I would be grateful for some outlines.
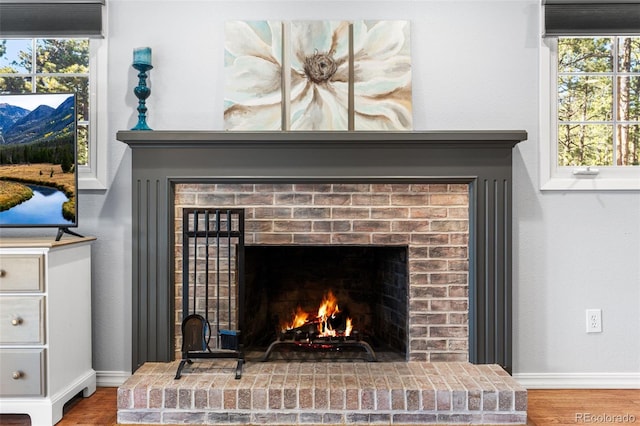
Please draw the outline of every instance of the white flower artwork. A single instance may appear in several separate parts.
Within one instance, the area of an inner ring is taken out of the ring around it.
[[[345,21],[293,21],[291,25],[290,36],[291,92],[290,125],[291,130],[348,130],[349,120],[349,89],[350,79],[349,42],[349,23]]]
[[[267,21],[251,22],[235,21],[226,24],[225,63],[226,71],[225,94],[225,130],[412,130],[411,69],[408,21],[294,21],[289,24]],[[283,73],[282,69],[289,69],[290,73]]]
[[[412,130],[412,85],[410,47],[410,26],[408,21],[385,20],[383,21],[357,21],[353,23],[353,46],[354,112],[355,130]]]
[[[224,122],[226,130],[282,130],[282,23],[273,21],[230,21],[225,23],[225,91]]]

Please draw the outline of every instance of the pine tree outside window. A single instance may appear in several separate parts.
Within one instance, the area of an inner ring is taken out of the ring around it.
[[[626,37],[567,38],[561,36],[558,41],[557,119],[558,166],[621,167],[638,167],[640,163],[640,38]]]

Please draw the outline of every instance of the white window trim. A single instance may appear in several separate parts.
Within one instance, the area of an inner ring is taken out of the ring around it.
[[[557,118],[556,84],[557,80],[557,38],[548,38],[541,38],[540,47],[539,73],[540,77],[540,130],[539,144],[540,186],[541,190],[557,190],[561,191],[576,190],[607,190],[640,190],[640,167],[603,167],[599,166],[591,169],[597,169],[597,174],[573,174],[587,168],[585,167],[561,167],[557,166],[558,151],[557,134],[555,125]]]
[[[103,39],[90,39],[90,73],[89,84],[90,126],[88,139],[89,149],[89,160],[87,165],[78,166],[78,186],[80,190],[107,190],[107,125],[108,121],[107,112],[107,37]]]

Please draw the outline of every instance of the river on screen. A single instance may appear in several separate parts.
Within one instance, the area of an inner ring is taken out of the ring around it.
[[[9,225],[71,225],[74,223],[64,218],[62,212],[62,206],[64,202],[68,201],[68,197],[61,191],[57,189],[49,187],[34,185],[26,185],[33,190],[33,196],[28,200],[7,210],[0,213],[0,224]]]

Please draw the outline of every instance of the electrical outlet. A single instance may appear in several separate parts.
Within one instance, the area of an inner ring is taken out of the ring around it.
[[[602,332],[602,313],[601,309],[586,309],[586,318],[587,322],[586,327],[586,333],[598,333]]]

